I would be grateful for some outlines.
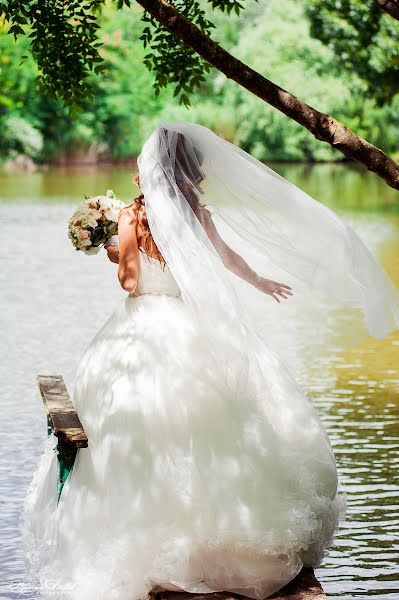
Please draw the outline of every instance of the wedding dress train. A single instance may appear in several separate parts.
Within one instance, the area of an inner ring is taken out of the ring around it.
[[[24,544],[30,575],[38,582],[42,598],[69,600],[144,600],[151,588],[177,589],[193,592],[230,591],[263,600],[292,580],[304,565],[319,566],[345,513],[346,493],[339,490],[334,454],[325,427],[285,366],[266,345],[255,340],[249,368],[256,362],[267,376],[268,387],[259,389],[263,381],[248,373],[251,386],[233,391],[226,383],[225,357],[221,355],[218,369],[210,358],[208,341],[183,301],[179,288],[168,267],[140,252],[140,272],[137,290],[125,298],[92,341],[79,364],[73,400],[89,441],[88,448],[80,449],[57,506],[55,438],[50,435],[26,498],[24,524]],[[57,592],[49,582],[58,581]]]

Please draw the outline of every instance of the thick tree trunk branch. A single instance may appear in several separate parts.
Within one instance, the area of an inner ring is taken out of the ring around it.
[[[382,151],[357,135],[343,124],[327,114],[322,113],[303,102],[298,98],[264,77],[230,54],[204,34],[194,25],[165,0],[136,0],[139,4],[170,31],[217,69],[231,79],[306,128],[318,139],[328,143],[346,156],[359,162],[385,180],[387,184],[394,188],[399,190],[399,166]]]
[[[399,21],[399,2],[396,0],[374,0],[379,6],[380,8],[386,12],[391,16],[397,20]]]

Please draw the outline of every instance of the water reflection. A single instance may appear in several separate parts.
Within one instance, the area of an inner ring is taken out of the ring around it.
[[[37,373],[63,373],[71,392],[76,367],[85,348],[125,293],[116,284],[116,268],[101,255],[89,258],[74,251],[66,236],[66,222],[73,206],[84,194],[91,195],[112,188],[125,200],[136,194],[130,180],[133,167],[95,170],[59,170],[28,175],[0,176],[2,237],[1,267],[2,293],[0,303],[3,337],[3,348],[0,375],[2,402],[0,469],[1,582],[0,598],[18,597],[7,584],[22,578],[23,568],[18,526],[22,500],[46,435],[45,418],[35,381]],[[311,328],[312,310],[304,305],[298,308],[288,306],[278,316],[286,326],[274,328],[274,346],[290,364],[315,405],[327,428],[336,456],[341,480],[348,494],[348,517],[338,534],[336,544],[317,574],[329,596],[345,599],[372,597],[391,600],[399,598],[399,508],[398,504],[399,428],[399,334],[393,334],[384,340],[364,339],[349,351],[339,351],[341,340],[354,335],[356,323],[345,313],[321,314]],[[310,167],[299,165],[275,165],[275,169],[315,197],[324,200],[347,217],[369,246],[374,250],[395,282],[399,287],[399,218],[394,211],[397,195],[371,174],[345,166],[321,165]],[[277,317],[271,310],[261,326],[268,327]],[[376,207],[390,209],[378,213]]]

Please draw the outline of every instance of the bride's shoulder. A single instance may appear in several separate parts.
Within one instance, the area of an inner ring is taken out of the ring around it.
[[[135,198],[131,203],[123,207],[119,212],[119,218],[124,218],[128,217],[130,219],[137,220],[140,214],[145,209],[139,198]]]

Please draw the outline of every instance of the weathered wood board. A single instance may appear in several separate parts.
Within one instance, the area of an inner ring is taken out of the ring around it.
[[[62,376],[48,376],[38,375],[37,380],[38,384],[46,411],[51,423],[52,429],[55,436],[77,448],[88,446],[88,439],[70,398]]]

